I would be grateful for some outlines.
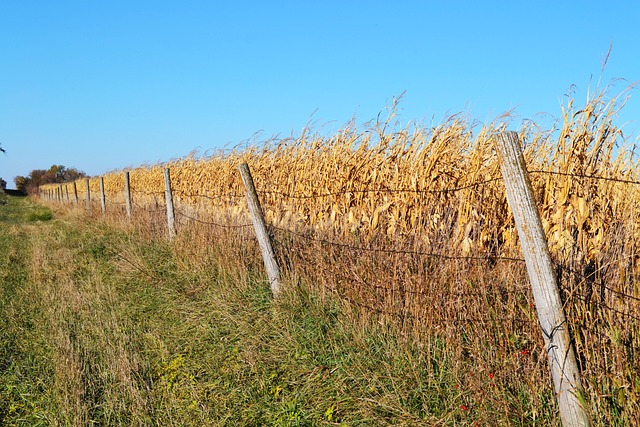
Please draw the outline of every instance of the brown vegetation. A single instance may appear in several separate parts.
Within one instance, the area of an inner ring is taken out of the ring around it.
[[[504,406],[485,393],[487,375],[499,375],[504,382],[533,389],[547,386],[545,354],[511,216],[492,143],[492,134],[504,124],[489,124],[476,128],[457,116],[434,128],[410,127],[391,131],[386,122],[362,129],[350,125],[331,137],[309,134],[242,151],[233,151],[200,159],[192,158],[131,170],[131,187],[140,220],[143,207],[151,212],[163,202],[162,167],[170,167],[182,233],[190,235],[189,245],[206,247],[214,239],[229,234],[250,239],[250,230],[235,227],[248,223],[237,164],[249,162],[282,263],[292,283],[298,280],[317,293],[338,296],[359,322],[395,327],[417,342],[444,341],[451,357],[461,363],[461,386],[471,391],[470,400],[477,406]],[[640,407],[639,357],[640,288],[638,284],[640,222],[636,205],[640,195],[640,168],[614,118],[625,98],[606,99],[602,92],[579,109],[570,100],[556,129],[543,130],[530,123],[519,130],[549,245],[560,278],[565,305],[587,389],[588,407],[595,418],[633,420]],[[124,201],[122,173],[115,172],[105,176],[105,189],[115,215]],[[98,200],[98,180],[90,179],[93,200]],[[228,256],[239,256],[237,249],[229,245]],[[161,217],[147,223],[161,229]],[[478,374],[463,371],[472,365]]]

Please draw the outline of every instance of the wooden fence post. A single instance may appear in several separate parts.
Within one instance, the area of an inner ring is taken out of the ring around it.
[[[91,210],[91,203],[90,182],[89,178],[86,178],[85,183],[86,181],[86,210],[89,211]]]
[[[124,174],[125,193],[126,209],[127,216],[130,220],[131,219],[132,213],[131,194],[130,187],[130,176],[128,171],[127,170]]]
[[[77,187],[77,184],[75,180],[73,183],[74,202],[75,206],[77,206],[79,202]]]
[[[277,297],[281,290],[280,279],[281,278],[280,271],[266,226],[263,213],[250,170],[248,165],[245,163],[238,166],[244,184],[246,189],[246,197],[253,224],[262,254],[265,266],[268,276],[273,297]]]
[[[69,204],[70,202],[70,198],[68,184],[65,184],[66,199],[66,203]]]
[[[175,214],[173,202],[171,183],[170,175],[170,171],[169,167],[164,169],[165,191],[166,206],[167,216],[167,221],[169,236],[170,240],[174,238],[176,233],[175,224]]]
[[[106,215],[106,198],[104,186],[104,179],[101,175],[100,180],[100,190],[101,204],[102,212],[103,216]]]
[[[572,345],[555,274],[540,217],[534,200],[532,188],[528,175],[520,142],[516,132],[503,132],[497,135],[497,146],[508,202],[513,212],[518,233],[524,256],[547,352],[561,419],[564,427],[583,427],[590,426],[590,421],[581,399],[582,387],[574,349]]]

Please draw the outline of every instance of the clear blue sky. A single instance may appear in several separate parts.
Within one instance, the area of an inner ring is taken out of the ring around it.
[[[322,1],[138,1],[0,0],[0,142],[8,155],[0,155],[0,175],[13,187],[13,177],[60,163],[96,175],[114,169],[186,156],[189,152],[239,144],[261,131],[258,141],[299,132],[310,120],[334,130],[355,116],[358,124],[374,119],[393,97],[407,91],[400,106],[401,121],[439,122],[448,114],[463,112],[484,123],[513,108],[524,119],[542,111],[557,116],[565,93],[575,83],[581,103],[590,84],[623,78],[617,89],[640,79],[640,1],[598,1]],[[623,121],[639,120],[640,94],[634,91],[623,116]],[[600,69],[611,42],[613,47],[605,73]],[[634,121],[627,129],[640,129]]]

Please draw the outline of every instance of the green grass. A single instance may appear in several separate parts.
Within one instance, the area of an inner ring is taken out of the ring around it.
[[[25,197],[8,196],[4,193],[0,193],[0,202],[6,202],[4,203],[0,203],[0,221],[4,224],[18,224],[26,221],[30,222],[43,221],[47,221],[53,219],[53,213],[48,207],[42,206],[34,203]]]
[[[471,378],[478,361],[460,357],[436,331],[421,340],[409,339],[387,324],[363,322],[345,312],[343,306],[331,298],[322,298],[300,283],[289,283],[280,301],[272,301],[262,273],[234,268],[212,250],[195,257],[161,239],[147,239],[130,230],[126,231],[60,213],[48,221],[30,221],[32,213],[51,212],[24,199],[11,198],[0,210],[0,316],[7,321],[0,322],[0,426],[60,425],[65,426],[335,426],[438,425],[455,426],[488,425],[557,425],[553,397],[547,390],[533,394],[526,385],[510,382],[508,373],[496,372],[495,378],[480,372]]]
[[[49,425],[50,413],[51,384],[49,380],[53,372],[52,355],[47,338],[47,331],[43,330],[40,321],[42,314],[42,306],[38,293],[34,291],[29,275],[31,261],[29,246],[30,237],[27,228],[16,226],[24,217],[24,211],[33,207],[23,199],[9,197],[6,205],[0,206],[0,313],[3,320],[0,324],[0,425]]]

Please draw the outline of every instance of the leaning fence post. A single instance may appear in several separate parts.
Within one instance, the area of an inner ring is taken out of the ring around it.
[[[101,202],[102,214],[106,216],[106,198],[104,186],[104,179],[101,175],[99,182],[100,182],[100,192]]]
[[[79,201],[77,188],[77,184],[75,180],[73,183],[74,202],[74,203],[77,207]]]
[[[89,211],[91,210],[91,206],[90,179],[88,178],[87,177],[85,181],[86,183],[86,210]]]
[[[564,427],[590,426],[590,421],[581,399],[582,387],[574,349],[572,345],[555,274],[540,217],[534,201],[532,188],[528,175],[520,142],[516,132],[501,132],[497,137],[497,147],[506,189],[507,199],[513,213],[524,256],[547,352],[561,419]]]
[[[244,184],[246,189],[246,197],[253,224],[258,240],[263,257],[266,270],[269,278],[270,286],[273,295],[276,296],[281,292],[280,279],[280,271],[266,226],[262,209],[257,194],[252,176],[248,165],[245,163],[238,166]]]
[[[164,171],[165,189],[165,193],[167,216],[167,221],[169,236],[170,240],[174,238],[176,233],[175,224],[175,215],[173,201],[171,184],[170,173],[170,169],[165,167]]]
[[[70,202],[70,198],[68,184],[65,184],[66,199],[66,203],[69,204]]]
[[[128,171],[127,170],[124,174],[125,193],[126,209],[127,216],[130,220],[131,219],[132,213],[131,196],[130,185],[130,176]]]

